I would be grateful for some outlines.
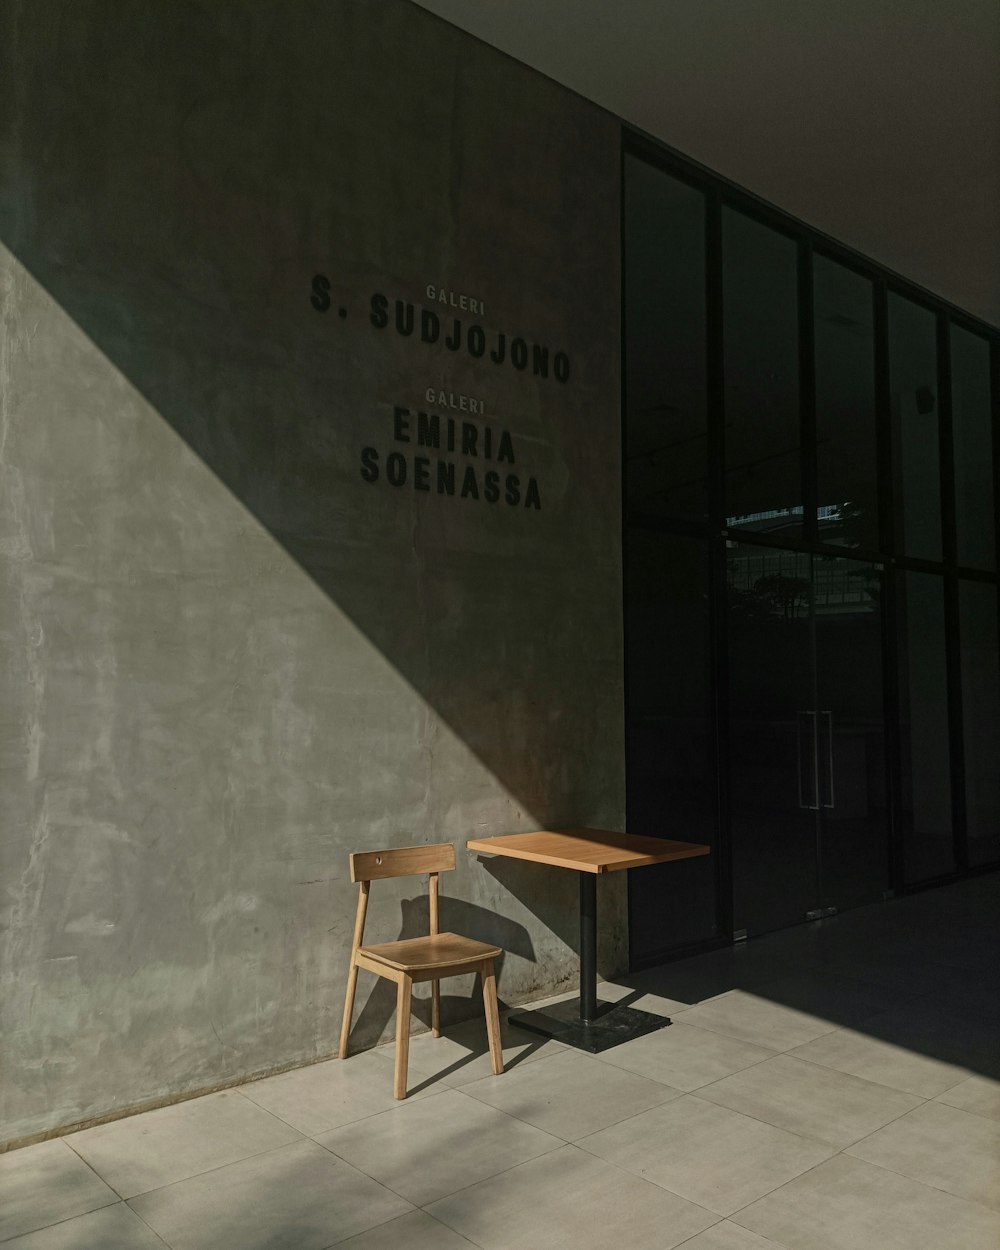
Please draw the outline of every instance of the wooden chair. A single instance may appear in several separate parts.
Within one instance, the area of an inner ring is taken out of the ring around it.
[[[397,1014],[394,1095],[398,1100],[406,1097],[412,983],[432,980],[432,1036],[440,1037],[440,978],[477,971],[481,976],[492,1070],[497,1076],[503,1072],[502,1050],[494,962],[502,953],[502,949],[450,933],[439,933],[438,873],[455,869],[455,853],[451,843],[350,854],[351,881],[360,884],[360,890],[338,1056],[346,1059],[359,967],[397,983]],[[366,946],[362,945],[371,880],[429,873],[430,936]]]

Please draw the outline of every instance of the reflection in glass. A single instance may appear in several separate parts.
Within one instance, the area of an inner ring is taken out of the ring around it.
[[[797,249],[794,241],[732,210],[723,210],[723,311],[724,327],[726,516],[728,526],[786,535],[802,533],[797,288]]]
[[[951,327],[953,420],[958,558],[959,564],[988,569],[995,568],[995,546],[990,361],[989,342],[958,327]]]
[[[717,845],[708,606],[708,559],[706,542],[629,529],[626,550],[627,757],[627,827],[630,832]],[[634,961],[711,937],[716,933],[715,856],[646,868],[630,875],[630,944]]]
[[[818,524],[821,541],[851,547],[878,547],[878,534],[873,303],[872,282],[819,255],[815,258],[814,281]]]
[[[904,879],[909,884],[948,873],[955,868],[952,834],[950,761],[943,579],[935,575],[908,572],[900,579],[899,614],[900,761],[902,802],[901,821]]]
[[[889,294],[889,354],[893,458],[893,483],[897,545],[906,555],[939,560],[942,556],[935,314],[895,294]]]
[[[970,866],[991,862],[1000,857],[1000,687],[1000,658],[998,654],[997,592],[994,585],[964,581],[959,584],[960,637],[964,742],[966,815]]]
[[[703,193],[632,157],[627,157],[625,178],[626,476],[626,501],[629,512],[656,516],[700,520],[707,516],[705,213]]]

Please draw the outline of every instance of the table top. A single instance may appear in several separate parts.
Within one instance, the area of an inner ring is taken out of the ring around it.
[[[540,831],[469,840],[466,847],[471,850],[598,874],[710,854],[710,846],[591,828],[576,828],[556,831]]]

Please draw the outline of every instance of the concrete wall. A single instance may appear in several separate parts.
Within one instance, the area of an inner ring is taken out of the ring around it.
[[[510,1002],[563,984],[576,973],[576,880],[571,873],[477,859],[464,850],[464,839],[567,822],[621,826],[623,815],[618,365],[618,126],[610,117],[402,0],[6,0],[0,12],[0,854],[2,854],[2,1143],[148,1101],[328,1054],[336,1045],[356,891],[347,880],[347,851],[451,839],[458,848],[458,872],[444,882],[443,923],[506,949],[500,994]],[[422,881],[375,888],[369,935],[373,941],[420,932]],[[486,308],[456,315],[483,328],[485,355],[447,348],[446,306],[430,303],[427,284],[467,296]],[[476,427],[476,456],[414,443],[418,409]],[[605,971],[624,964],[623,881],[602,884]],[[363,977],[355,1042],[370,1045],[385,1031],[391,996]],[[371,318],[373,293],[415,304],[417,329],[409,338]],[[510,364],[513,337],[549,347],[549,377]],[[446,1020],[479,1011],[470,980],[445,985]],[[520,477],[520,504],[486,500],[488,470]],[[420,306],[438,307],[442,335],[420,343]],[[456,465],[456,494],[437,493],[437,458]],[[361,475],[364,448],[375,448],[381,474],[371,483]],[[406,485],[386,477],[389,454],[405,455]],[[480,498],[460,496],[472,465]],[[553,377],[555,352],[565,352],[569,375]],[[506,334],[504,364],[488,356]]]

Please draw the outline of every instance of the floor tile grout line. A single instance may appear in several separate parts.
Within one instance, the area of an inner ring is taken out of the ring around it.
[[[274,1153],[296,1147],[308,1143],[317,1144],[305,1135],[301,1135],[297,1140],[283,1143],[230,1160],[152,1188],[122,1199],[130,1206],[133,1201],[178,1185],[189,1182],[233,1166]]]
[[[737,1217],[759,1202],[771,1197],[787,1186],[799,1182],[805,1177],[825,1166],[834,1159],[843,1156],[843,1150],[837,1150],[834,1154],[823,1160],[819,1161],[802,1172],[754,1199],[725,1218],[730,1220],[750,1232],[756,1231],[741,1223]]]
[[[529,1162],[534,1158],[539,1158],[555,1150],[560,1149],[564,1146],[573,1144],[555,1134],[549,1133],[545,1135],[555,1138],[558,1144],[538,1153],[538,1154],[513,1164],[497,1173],[493,1173],[476,1181],[472,1182],[467,1186],[461,1186],[458,1190],[447,1193],[431,1200],[432,1203],[441,1200],[446,1197],[450,1197],[454,1193],[460,1192],[464,1189],[480,1183],[484,1180],[488,1180],[518,1166],[522,1163]],[[415,1204],[412,1199],[407,1198],[393,1189],[385,1182],[373,1176],[357,1165],[339,1154],[329,1146],[317,1140],[316,1144],[329,1153],[339,1161],[344,1163],[366,1176],[377,1184],[386,1189],[408,1203],[413,1207],[423,1210],[425,1206],[430,1204]],[[527,1125],[527,1122],[519,1120],[505,1112],[500,1111],[500,1109],[491,1107],[490,1110],[497,1111],[519,1124],[524,1124],[528,1127],[532,1128],[539,1132],[546,1132],[532,1125]],[[479,1106],[486,1106],[479,1100],[470,1095],[467,1095]],[[390,1114],[399,1109],[395,1108],[390,1108],[388,1112],[377,1113],[379,1114]],[[459,1093],[463,1093],[462,1089],[452,1088],[450,1092]]]
[[[835,1154],[842,1153],[844,1148],[838,1147],[832,1143],[816,1138],[804,1133],[794,1130],[775,1125],[758,1117],[749,1114],[703,1098],[697,1099],[704,1104],[742,1117],[771,1129],[797,1138],[811,1145],[818,1145],[827,1148],[833,1152],[828,1158],[834,1157]],[[604,1156],[598,1154],[582,1144],[591,1136],[595,1136],[604,1130],[598,1130],[593,1133],[570,1144],[578,1145],[582,1149],[584,1149],[598,1158],[604,1158]],[[683,1094],[682,1097],[687,1097],[698,1098],[697,1094],[694,1093],[690,1094]],[[671,1102],[678,1100],[670,1100],[659,1106],[669,1106]],[[659,1109],[657,1108],[651,1108],[650,1111]],[[628,1168],[621,1169],[628,1172]],[[648,1112],[638,1113],[641,1114],[647,1114]],[[623,1121],[619,1123],[624,1123],[628,1121]],[[635,1175],[635,1173],[629,1173]]]
[[[619,1172],[635,1180],[642,1181],[668,1193],[682,1201],[698,1208],[713,1217],[715,1224],[730,1217],[721,1215],[693,1199],[679,1193],[668,1186],[652,1179],[646,1175],[637,1173],[610,1159],[605,1158],[587,1149],[579,1142],[569,1143],[593,1158],[610,1166]]]
[[[173,1244],[169,1242],[151,1226],[141,1213],[137,1211],[126,1203],[124,1203],[136,1218],[138,1218],[150,1231],[168,1250],[174,1250]]]
[[[337,1162],[342,1163],[364,1176],[385,1190],[406,1203],[413,1209],[420,1209],[412,1200],[407,1198],[394,1189],[384,1181],[373,1176],[363,1168],[340,1155],[329,1146],[319,1141],[314,1143],[333,1157]],[[379,1222],[371,1227],[378,1227],[382,1224],[390,1222],[389,1220]]]
[[[492,1181],[516,1168],[567,1148],[576,1149],[590,1158],[610,1167],[633,1180],[639,1181],[664,1191],[681,1200],[704,1211],[718,1222],[728,1217],[721,1216],[698,1203],[677,1193],[658,1183],[622,1167],[612,1160],[604,1159],[582,1148],[578,1142],[560,1141],[560,1144],[535,1156],[531,1159],[524,1160],[490,1176],[462,1187],[448,1194],[434,1199],[419,1208],[428,1214],[432,1214],[427,1208],[436,1203],[455,1196],[488,1181]],[[446,1225],[457,1232],[452,1225]]]
[[[939,1094],[927,1100],[956,1110],[960,1110],[976,1116],[996,1123],[1000,1117],[989,1112],[972,1109],[964,1107],[958,1107],[954,1104],[945,1102]],[[949,1093],[959,1086],[956,1085],[948,1090],[942,1091],[942,1093]],[[960,1085],[965,1083],[964,1080],[957,1083]]]
[[[806,1039],[806,1042],[797,1042],[786,1048],[778,1049],[760,1042],[752,1042],[748,1039],[732,1033],[727,1033],[723,1029],[702,1023],[703,1024],[693,1024],[689,1027],[699,1027],[708,1032],[727,1037],[733,1040],[752,1045],[759,1045],[767,1049],[775,1050],[775,1054],[785,1054],[789,1050],[799,1045],[803,1045],[807,1042],[851,1026],[836,1025],[816,1035],[816,1037]],[[792,1008],[784,1008],[788,1010],[796,1010]],[[773,1004],[779,1006],[782,1004]]]
[[[798,1176],[792,1178],[768,1193],[761,1196],[726,1218],[751,1232],[757,1231],[742,1223],[736,1218],[758,1202],[774,1195],[787,1186],[796,1183],[813,1172],[829,1163],[834,1159],[843,1157],[852,1161],[870,1166],[877,1166],[882,1170],[926,1189],[933,1193],[947,1193],[951,1197],[974,1206],[979,1206],[984,1210],[998,1215],[998,1209],[973,1199],[967,1198],[939,1188],[916,1178],[861,1158],[847,1154],[845,1148],[829,1158],[807,1169]]]
[[[196,1177],[232,1164],[267,1153],[271,1150],[280,1149],[297,1143],[295,1141],[287,1142],[229,1160],[225,1163],[217,1165],[167,1183],[139,1193],[127,1196],[120,1193],[98,1170],[85,1156],[80,1153],[72,1143],[72,1138],[95,1130],[79,1130],[79,1133],[69,1134],[56,1140],[64,1141],[79,1159],[106,1185],[123,1201],[127,1203],[132,1199],[154,1192],[185,1180],[190,1180]],[[277,1123],[299,1134],[298,1140],[310,1140],[307,1136],[271,1112],[248,1099],[244,1099],[258,1110],[263,1112]],[[109,1125],[116,1125],[120,1123],[135,1122],[139,1116],[134,1116],[118,1121],[110,1121]],[[170,1107],[164,1107],[140,1114],[154,1115],[162,1111],[170,1110]],[[220,1093],[241,1093],[237,1087],[233,1087],[224,1091],[216,1091]],[[213,1098],[213,1094],[203,1095],[204,1099]],[[107,1127],[99,1124],[95,1129]],[[197,1102],[201,1099],[191,1099],[190,1102]],[[173,1104],[177,1106],[182,1106],[185,1104]]]
[[[80,1153],[72,1143],[71,1139],[72,1135],[67,1135],[66,1137],[56,1140],[62,1140],[79,1160],[105,1185],[121,1200],[125,1201],[125,1196],[118,1191],[111,1183],[102,1176],[95,1166]]]
[[[335,1131],[340,1128],[359,1123],[366,1119],[396,1109],[392,1107],[387,1107],[379,1110],[368,1112],[356,1117],[336,1123],[314,1131],[307,1131],[298,1127],[275,1112],[271,1111],[269,1113],[283,1124],[297,1132],[305,1139],[314,1140],[321,1134]],[[440,1089],[428,1090],[417,1102],[437,1095],[452,1087],[443,1085]],[[261,1106],[260,1110],[270,1110]]]
[[[883,1085],[878,1082],[872,1081],[867,1078],[857,1076],[851,1073],[843,1072],[839,1069],[832,1068],[807,1059],[803,1056],[792,1055],[787,1052],[782,1052],[779,1057],[792,1059],[810,1063],[814,1067],[822,1071],[865,1083],[874,1087],[878,1090],[885,1090],[892,1093],[896,1093],[920,1100],[918,1105],[932,1101],[934,1100],[926,1096],[917,1094],[910,1091],[898,1090],[893,1087]],[[719,1078],[718,1079],[698,1088],[701,1092],[714,1084],[720,1084],[721,1082],[749,1071],[754,1067],[759,1066],[759,1064],[754,1064],[749,1067]],[[909,1112],[917,1109],[916,1107],[912,1107],[901,1113],[901,1115],[909,1114]],[[887,1124],[901,1117],[895,1115]],[[762,1060],[760,1063],[769,1062],[769,1060]],[[705,1098],[704,1101],[712,1101]],[[726,1105],[724,1104],[715,1104],[718,1105]]]
[[[64,1217],[50,1223],[16,1233],[9,1237],[0,1238],[0,1246],[6,1245],[10,1242],[22,1237],[29,1236],[55,1228],[72,1220],[85,1217],[102,1210],[106,1210],[113,1206],[126,1205],[124,1199],[118,1199],[90,1209],[86,1211],[78,1212]]]
[[[726,1105],[700,1096],[698,1091],[687,1096],[695,1098],[707,1105],[736,1114],[767,1127],[799,1138],[808,1143],[823,1146],[836,1153],[841,1153],[845,1148],[827,1140],[816,1137],[798,1130],[776,1125],[768,1121],[744,1111],[739,1111]]]
[[[477,1250],[486,1250],[466,1235],[459,1233],[449,1225],[429,1213],[420,1207],[413,1206],[411,1211],[392,1217],[388,1220],[379,1222],[369,1228],[348,1236],[323,1247],[318,1250],[333,1250],[358,1236],[363,1236],[377,1228],[385,1228],[387,1224],[407,1218],[415,1213],[421,1213],[461,1237]]]
[[[832,1066],[810,1056],[782,1052],[790,1058],[800,1059],[831,1072],[837,1072],[842,1075],[854,1077],[856,1079],[863,1080],[880,1087],[923,1099],[925,1101],[935,1101],[939,1095],[925,1095],[919,1094],[914,1091],[890,1085],[884,1082],[877,1081],[869,1077],[862,1077],[855,1073],[848,1072],[843,1069]],[[950,1086],[940,1091],[940,1093],[946,1093],[969,1078],[967,1073],[959,1078],[955,1086]],[[919,1055],[918,1057],[933,1062],[951,1065],[946,1060],[937,1060],[925,1055]],[[883,1039],[867,1039],[873,1042],[879,1042]],[[915,1053],[902,1048],[908,1055]],[[812,1043],[803,1043],[807,1045]]]
[[[600,1129],[593,1130],[582,1135],[582,1137],[590,1136],[605,1129],[626,1123],[630,1120],[666,1104],[684,1095],[685,1091],[680,1090],[675,1087],[643,1077],[639,1074],[628,1072],[624,1069],[617,1069],[631,1075],[674,1092],[675,1098],[664,1099],[650,1106],[624,1116],[622,1119],[613,1121],[605,1125]],[[482,1105],[488,1106],[495,1110],[500,1111],[519,1122],[558,1138],[565,1144],[572,1145],[582,1138],[565,1138],[551,1129],[543,1129],[537,1124],[491,1103],[464,1089],[460,1092],[465,1092]]]
[[[899,1170],[879,1161],[868,1159],[863,1156],[847,1154],[850,1147],[841,1152],[847,1157],[861,1163],[875,1167],[913,1183],[921,1185],[935,1193],[945,1193],[952,1197],[992,1212],[1000,1216],[1000,1206],[994,1206],[979,1199],[956,1193],[943,1186]]]
[[[720,1077],[714,1077],[700,1085],[689,1089],[682,1089],[680,1093],[693,1093],[729,1076],[733,1076],[750,1069],[788,1052],[772,1051],[770,1053],[752,1061],[743,1067],[734,1069]],[[647,1074],[637,1072],[633,1069],[624,1067],[616,1064],[610,1059],[604,1059],[603,1055],[594,1055],[595,1059],[602,1060],[610,1066],[642,1076]],[[666,1085],[670,1088],[678,1089],[680,1087],[668,1085],[670,1083],[655,1077],[646,1077],[646,1078]],[[712,1036],[724,1036],[724,1035],[712,1032]],[[746,1045],[758,1045],[757,1043],[744,1043]],[[711,1030],[704,1029],[701,1031],[711,1033]],[[700,1027],[692,1024],[692,1028]],[[761,1049],[768,1049],[763,1047],[757,1046]],[[739,1040],[730,1038],[726,1040]]]
[[[736,1225],[739,1227],[762,1239],[766,1242],[769,1241],[779,1250],[796,1250],[796,1247],[790,1247],[787,1243],[779,1241],[770,1235],[766,1237],[762,1234],[756,1233],[752,1230],[748,1229],[741,1225]],[[701,1230],[701,1232],[693,1234],[691,1238],[688,1238],[683,1242],[672,1248],[672,1250],[682,1250],[694,1240],[708,1230]],[[719,1223],[728,1221],[733,1222],[731,1216],[723,1216]],[[718,1225],[711,1225],[712,1229]]]

